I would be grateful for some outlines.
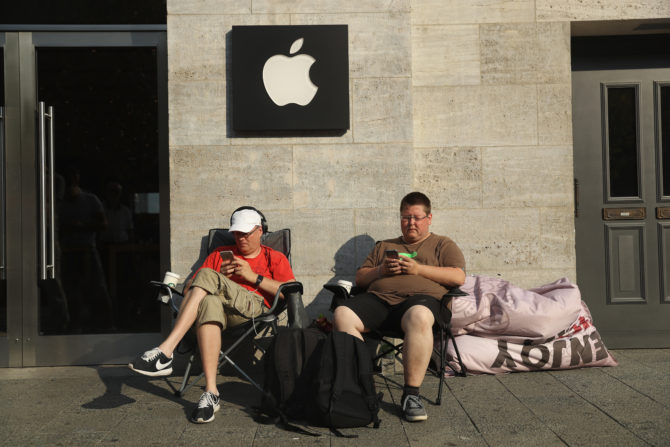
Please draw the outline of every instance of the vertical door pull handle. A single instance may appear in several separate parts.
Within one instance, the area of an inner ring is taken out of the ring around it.
[[[0,280],[5,279],[6,261],[6,237],[5,230],[6,218],[5,220],[6,212],[5,206],[6,201],[5,194],[6,194],[5,185],[4,138],[4,108],[0,105],[0,200],[3,202],[0,205]]]
[[[40,187],[39,191],[40,203],[40,279],[55,278],[55,228],[54,165],[54,112],[51,106],[47,110],[44,102],[40,101],[38,105],[39,159],[39,179]],[[48,137],[46,125],[47,118],[49,122]]]
[[[56,274],[55,257],[55,189],[54,185],[55,173],[55,150],[54,127],[54,111],[52,106],[49,106],[46,116],[49,121],[49,185],[50,225],[49,229],[50,243],[50,252],[49,263],[46,270],[50,271],[51,278],[55,278]]]
[[[46,151],[45,118],[45,102],[38,102],[38,125],[39,165],[39,180],[40,226],[40,279],[44,280],[47,279],[47,238],[46,187]]]

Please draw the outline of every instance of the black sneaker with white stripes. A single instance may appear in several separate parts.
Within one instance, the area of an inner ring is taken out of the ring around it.
[[[173,372],[172,363],[173,359],[168,357],[157,347],[143,353],[130,363],[128,365],[130,369],[136,372],[148,376],[155,377],[168,376]]]
[[[207,391],[201,395],[197,408],[193,412],[191,419],[193,423],[207,423],[213,421],[215,417],[214,413],[220,409],[219,398],[220,397],[211,392]]]

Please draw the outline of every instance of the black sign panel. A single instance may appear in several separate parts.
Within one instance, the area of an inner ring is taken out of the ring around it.
[[[344,130],[349,128],[348,25],[316,25],[312,26],[232,26],[233,117],[234,130],[247,131],[270,130]]]

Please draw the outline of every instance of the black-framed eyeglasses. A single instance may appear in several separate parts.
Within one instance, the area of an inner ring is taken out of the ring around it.
[[[422,221],[428,217],[428,215],[425,215],[421,217],[415,216],[402,216],[401,214],[401,221],[403,221],[409,223],[413,220],[416,222],[418,222]]]

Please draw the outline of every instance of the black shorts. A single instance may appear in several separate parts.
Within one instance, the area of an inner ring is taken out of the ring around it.
[[[422,305],[428,308],[432,312],[436,322],[440,321],[440,312],[441,302],[432,296],[424,295],[416,295],[408,297],[405,301],[395,305],[392,305],[385,301],[370,293],[361,293],[350,299],[342,301],[341,305],[349,308],[360,318],[363,323],[365,328],[372,330],[393,331],[402,331],[401,326],[401,320],[406,311],[411,307],[415,305]]]

